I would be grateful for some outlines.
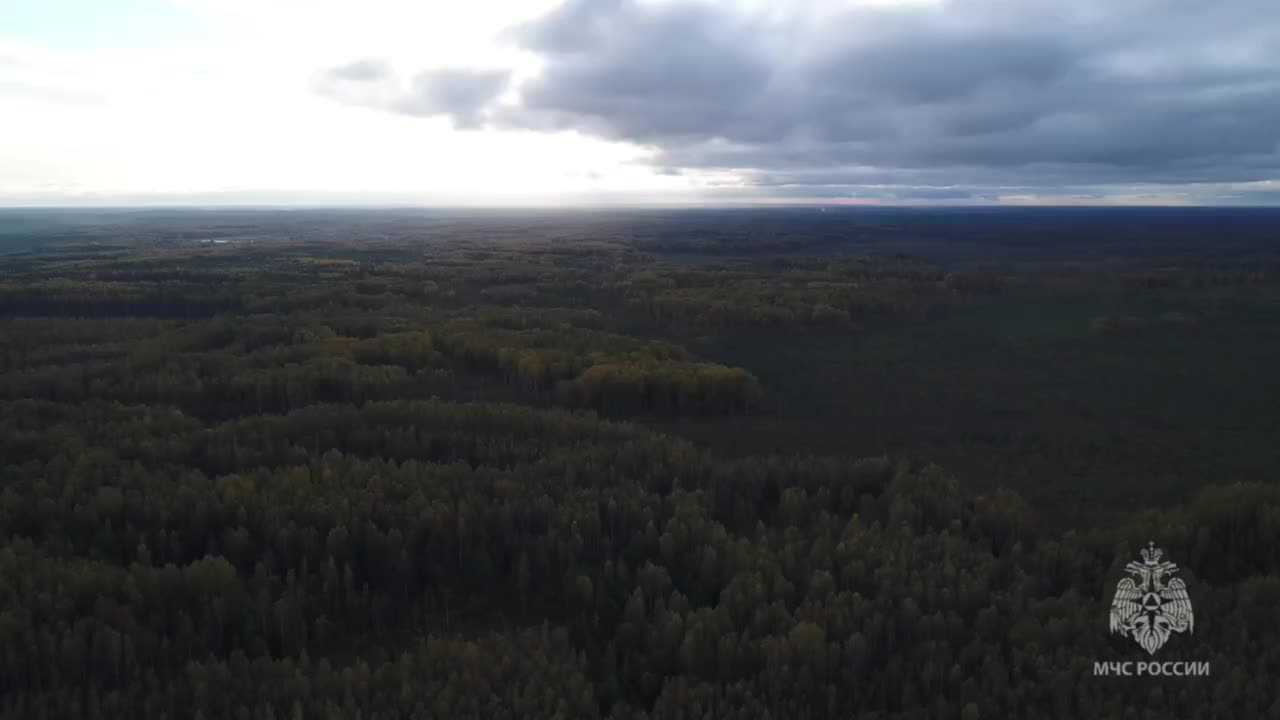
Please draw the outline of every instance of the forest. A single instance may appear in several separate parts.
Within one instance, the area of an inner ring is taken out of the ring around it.
[[[558,211],[0,211],[0,718],[332,719],[507,718],[727,719],[1280,718],[1280,246],[1280,212],[1210,210],[817,211],[802,209]],[[1173,635],[1155,659],[1211,663],[1205,677],[1096,677],[1094,663],[1148,660],[1135,641],[1108,631],[1108,611],[1125,566],[1153,541],[1178,565],[1195,609],[1195,631]]]

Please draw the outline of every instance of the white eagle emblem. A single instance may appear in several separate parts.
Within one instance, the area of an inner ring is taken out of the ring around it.
[[[1192,607],[1185,582],[1180,578],[1165,579],[1177,571],[1177,566],[1173,563],[1161,560],[1162,551],[1150,543],[1141,552],[1142,562],[1129,562],[1124,570],[1133,576],[1119,581],[1110,611],[1110,631],[1130,636],[1150,654],[1154,654],[1174,632],[1193,632],[1194,620]]]

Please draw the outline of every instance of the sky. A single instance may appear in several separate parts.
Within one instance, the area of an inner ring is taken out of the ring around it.
[[[733,203],[1103,205],[1280,205],[1280,2],[1267,0],[658,0],[0,0],[0,205],[264,204],[521,205]]]

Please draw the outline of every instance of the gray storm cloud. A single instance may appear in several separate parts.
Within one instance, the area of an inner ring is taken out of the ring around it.
[[[457,128],[474,128],[483,126],[488,107],[508,84],[510,73],[506,70],[456,69],[455,68],[418,72],[406,85],[387,63],[373,59],[364,59],[325,70],[316,81],[317,91],[338,101],[420,117],[444,116],[450,118]]]
[[[893,197],[918,198],[985,197],[1012,189],[1031,192],[1094,186],[1197,185],[1267,180],[1280,175],[1280,4],[1272,0],[1223,0],[1207,3],[1178,0],[953,0],[932,4],[848,7],[822,2],[780,4],[770,12],[749,12],[736,5],[628,0],[569,0],[550,13],[509,33],[512,42],[542,58],[543,71],[520,85],[518,106],[494,105],[509,79],[504,73],[464,70],[427,73],[376,105],[399,112],[451,115],[461,124],[580,132],[655,148],[654,166],[672,171],[706,170],[738,172],[762,192],[873,195],[867,188],[893,186]],[[385,68],[367,61],[329,70],[330,89],[386,84]]]

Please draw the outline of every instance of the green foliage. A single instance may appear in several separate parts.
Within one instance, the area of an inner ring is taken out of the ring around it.
[[[868,355],[878,351],[926,384],[936,363],[1002,356],[985,335],[936,348],[930,357],[883,334],[1014,294],[1081,292],[1075,271],[1049,277],[974,270],[949,274],[905,259],[675,263],[614,242],[522,242],[341,245],[140,250],[29,257],[1,266],[0,303],[0,716],[180,718],[989,718],[1273,717],[1279,705],[1270,678],[1280,673],[1274,609],[1280,601],[1280,489],[1265,482],[1222,484],[1207,476],[1185,502],[1063,532],[1059,509],[926,462],[933,425],[916,424],[917,445],[854,460],[896,416],[946,415],[953,406],[916,387],[893,386],[915,404],[876,406]],[[1137,648],[1106,634],[1106,607],[1121,565],[1154,539],[1184,568],[1197,612],[1197,633],[1172,639],[1179,657],[1212,661],[1214,676],[1176,684],[1092,677],[1093,661],[1137,659]],[[860,387],[866,422],[831,454],[771,453],[744,426],[819,436],[827,419],[795,410],[805,382],[843,403],[843,388]],[[1142,333],[1089,333],[1087,314],[1033,333],[1035,342],[1102,354],[1220,326],[1203,314],[1160,308]],[[813,362],[770,374],[734,357],[734,336],[755,351],[778,349],[767,329],[816,337]],[[1237,284],[1180,272],[1091,279],[1143,291],[1235,292]],[[715,451],[656,427],[716,436]],[[1015,466],[1037,451],[993,453],[985,454]],[[984,389],[1009,369],[971,376]],[[990,424],[959,436],[978,445]],[[1248,277],[1249,293],[1269,291],[1260,277]]]

